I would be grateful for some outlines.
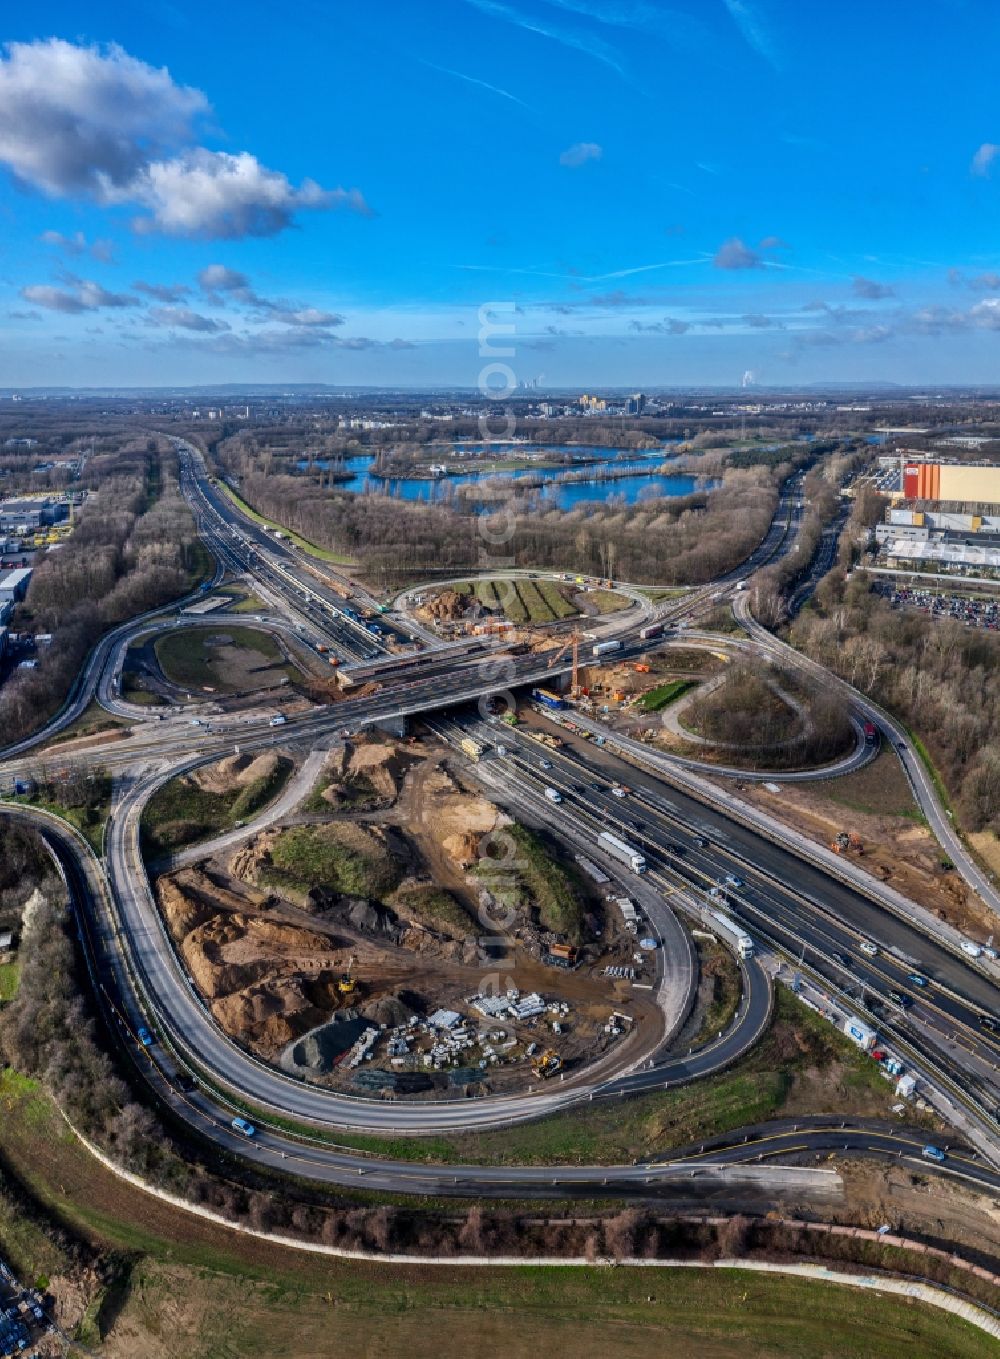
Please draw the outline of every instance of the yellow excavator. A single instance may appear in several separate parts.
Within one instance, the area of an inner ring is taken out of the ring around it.
[[[355,956],[353,953],[348,961],[347,970],[340,976],[337,986],[338,991],[341,995],[348,996],[354,993],[358,984],[354,978],[353,973],[355,962]]]
[[[547,1049],[532,1059],[532,1070],[535,1077],[541,1080],[547,1079],[561,1071],[563,1067],[563,1061],[560,1055],[552,1049]]]

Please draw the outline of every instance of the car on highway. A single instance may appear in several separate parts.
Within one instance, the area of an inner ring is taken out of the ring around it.
[[[870,957],[874,957],[878,955],[878,949],[875,944],[866,940],[862,940],[858,946],[861,952]]]
[[[730,873],[725,876],[725,883],[729,886],[735,889],[743,888],[743,880],[737,876]]]
[[[939,1163],[945,1162],[947,1158],[947,1153],[932,1144],[928,1144],[922,1150],[921,1155],[926,1159]]]
[[[978,1016],[979,1027],[988,1032],[997,1032],[1000,1025],[996,1017],[990,1014],[982,1013]]]
[[[709,840],[705,837],[701,835],[695,836],[695,843],[697,847],[704,849],[709,847]]]
[[[901,1008],[906,1009],[913,1005],[912,998],[897,990],[893,989],[887,993],[889,999]]]
[[[141,1046],[148,1048],[152,1046],[154,1041],[151,1032],[144,1026],[140,1026],[137,1031],[137,1037]]]
[[[255,1126],[242,1117],[238,1116],[232,1119],[231,1123],[231,1127],[245,1137],[252,1138],[256,1135],[256,1130]]]
[[[551,762],[545,759],[541,759],[539,762],[539,767],[546,770],[550,769],[552,767]]]
[[[928,984],[928,979],[920,973],[913,972],[907,975],[907,980],[913,985],[919,988],[925,988]]]

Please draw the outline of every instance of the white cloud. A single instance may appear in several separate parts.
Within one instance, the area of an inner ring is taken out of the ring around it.
[[[227,322],[209,317],[185,307],[168,306],[152,309],[149,313],[149,319],[155,324],[166,327],[176,328],[205,333],[220,333],[230,329]]]
[[[274,319],[288,325],[306,327],[330,327],[343,325],[346,318],[339,314],[326,311],[311,307],[305,307],[297,309],[289,310],[280,309],[273,312]]]
[[[603,154],[603,149],[599,144],[590,142],[581,142],[573,145],[562,152],[559,158],[560,164],[565,167],[576,168],[581,166],[592,160],[600,160]]]
[[[99,239],[89,243],[83,232],[77,231],[71,237],[54,230],[48,230],[40,234],[39,241],[76,258],[88,252],[94,259],[107,263],[112,262],[114,255],[114,245],[111,241]]]
[[[177,158],[150,163],[123,197],[140,202],[150,215],[136,218],[133,226],[142,233],[161,232],[165,234],[212,239],[236,239],[248,236],[272,236],[289,227],[296,210],[346,207],[365,216],[371,213],[358,190],[325,190],[308,178],[296,189],[282,173],[265,168],[251,153],[232,154],[197,148]]]
[[[309,178],[296,188],[282,172],[266,168],[250,153],[215,152],[197,144],[199,126],[211,109],[202,91],[176,84],[166,68],[155,69],[118,47],[79,46],[57,38],[35,42],[7,44],[0,59],[0,160],[20,183],[55,198],[84,197],[105,205],[135,204],[144,212],[134,223],[138,231],[207,238],[272,235],[288,227],[297,210],[342,207],[369,216],[370,211],[358,189],[325,190]]]
[[[145,294],[161,302],[170,304],[175,303],[190,293],[191,289],[184,285],[173,285],[152,283],[137,279],[132,285],[134,290]]]
[[[1000,145],[987,142],[983,142],[975,153],[972,159],[970,167],[971,173],[983,177],[990,174],[993,163],[1000,154]]]
[[[107,308],[125,308],[137,305],[137,300],[129,295],[110,292],[94,281],[68,278],[68,288],[62,289],[48,285],[30,285],[21,289],[21,295],[26,301],[50,310],[71,314]]]
[[[726,270],[740,270],[764,268],[764,262],[759,253],[748,246],[738,237],[733,237],[725,241],[716,254],[713,260],[714,267]]]
[[[211,292],[229,292],[242,291],[249,288],[250,282],[248,276],[236,270],[221,264],[212,264],[201,270],[198,275],[198,283],[203,290]]]
[[[852,280],[852,288],[855,295],[870,300],[882,300],[894,296],[894,290],[891,286],[863,276],[855,276]]]

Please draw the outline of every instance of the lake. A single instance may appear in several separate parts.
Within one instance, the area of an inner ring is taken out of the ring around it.
[[[576,459],[587,459],[586,470],[598,473],[604,468],[612,467],[621,474],[612,479],[593,479],[561,482],[557,479],[571,467],[527,469],[504,473],[470,472],[433,478],[405,477],[387,479],[370,475],[376,454],[363,454],[344,459],[341,465],[349,478],[336,482],[336,489],[361,494],[386,494],[410,501],[443,502],[452,497],[454,488],[492,482],[484,491],[484,499],[491,498],[488,491],[498,489],[497,477],[510,483],[526,478],[543,483],[535,493],[545,506],[567,511],[584,502],[613,500],[628,506],[649,499],[687,496],[707,485],[704,481],[684,473],[658,474],[653,470],[670,457],[669,445],[637,454],[607,448],[561,447],[540,448],[532,444],[498,448],[497,457],[514,456],[535,451],[552,454],[567,454]],[[312,466],[326,468],[331,464],[326,460],[314,459]],[[482,445],[462,445],[462,450],[481,451]],[[309,466],[308,459],[297,462],[301,471]]]

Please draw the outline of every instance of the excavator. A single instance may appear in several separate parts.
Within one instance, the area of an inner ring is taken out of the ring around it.
[[[551,1049],[547,1049],[532,1059],[532,1071],[534,1076],[541,1080],[548,1079],[562,1070],[564,1064],[560,1055]]]
[[[829,847],[837,854],[855,853],[860,856],[864,856],[864,845],[859,836],[853,831],[849,832],[841,831],[831,843]]]
[[[357,983],[353,974],[356,957],[353,953],[348,961],[347,970],[340,977],[337,984],[337,988],[339,993],[344,996],[350,996],[356,991]]]

